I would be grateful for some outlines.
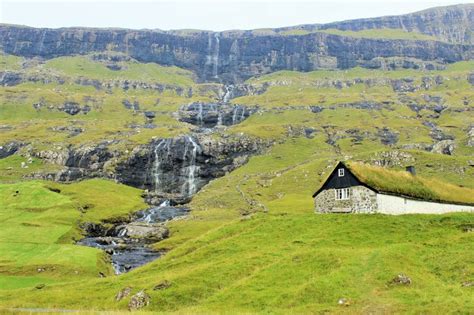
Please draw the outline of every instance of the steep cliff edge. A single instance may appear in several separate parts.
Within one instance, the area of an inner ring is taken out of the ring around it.
[[[297,29],[311,31],[333,29],[348,31],[358,31],[372,29],[400,29],[410,32],[417,32],[428,35],[434,36],[440,40],[452,43],[474,44],[474,4],[463,4],[432,8],[408,14],[396,16],[388,16],[373,18],[367,18],[329,23],[321,25],[315,24],[297,26],[278,29],[275,31],[279,32]]]
[[[370,28],[399,28],[409,31],[413,30],[435,35],[450,42],[430,40],[416,40],[361,38],[316,32],[301,35],[281,34],[274,32],[268,35],[263,35],[255,31],[216,32],[198,31],[194,32],[176,31],[108,29],[78,28],[44,29],[10,25],[1,25],[0,30],[0,47],[5,53],[28,57],[39,56],[45,58],[111,50],[125,53],[142,62],[154,62],[165,65],[174,65],[195,71],[202,81],[238,82],[253,76],[283,70],[311,71],[317,69],[344,69],[366,64],[375,58],[399,57],[448,63],[474,58],[474,47],[469,36],[472,31],[473,11],[471,5],[465,5],[458,11],[444,8],[428,10],[424,15],[408,15],[375,19],[357,20],[324,25],[307,26],[311,29],[323,29],[337,28],[343,30],[358,30]]]

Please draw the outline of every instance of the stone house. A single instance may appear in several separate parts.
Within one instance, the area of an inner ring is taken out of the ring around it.
[[[416,177],[414,167],[407,168],[407,172],[390,171],[379,167],[365,166],[361,164],[355,165],[339,162],[326,180],[313,195],[316,213],[369,213],[400,214],[419,213],[436,214],[452,212],[474,212],[474,190],[455,186],[469,199],[456,201],[446,200],[439,196],[429,192],[440,191],[440,187],[427,187],[432,182]],[[392,185],[397,179],[402,185],[398,186]],[[394,178],[389,178],[392,174]]]

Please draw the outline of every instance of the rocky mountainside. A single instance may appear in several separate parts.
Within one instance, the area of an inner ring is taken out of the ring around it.
[[[304,25],[278,29],[277,31],[282,31],[294,29],[299,29],[312,31],[319,30],[332,29],[356,31],[371,29],[401,29],[409,31],[414,31],[433,36],[441,40],[452,43],[474,44],[474,4],[464,4],[444,7],[432,8],[414,13],[397,16],[389,16],[374,18],[369,18],[329,23],[322,25]]]
[[[374,58],[413,58],[425,61],[434,61],[449,63],[474,58],[474,48],[471,37],[473,29],[473,5],[460,6],[437,8],[402,16],[348,21],[324,25],[304,26],[299,29],[310,32],[298,33],[298,28],[284,28],[269,32],[253,31],[231,31],[227,32],[138,30],[78,28],[44,29],[10,25],[1,25],[0,30],[0,47],[6,53],[19,56],[48,58],[101,51],[115,51],[124,53],[142,62],[154,62],[164,65],[173,65],[192,70],[197,74],[201,81],[214,81],[235,83],[254,76],[281,70],[311,71],[317,69],[345,69],[357,66],[374,67]],[[431,40],[385,38],[381,36],[357,38],[344,34],[334,34],[325,32],[334,28],[340,30],[380,30],[391,29],[410,34],[416,32],[436,36]]]

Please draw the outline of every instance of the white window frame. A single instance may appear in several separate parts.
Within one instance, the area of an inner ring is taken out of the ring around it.
[[[345,174],[345,172],[343,168],[339,168],[341,169],[338,169],[338,175],[339,177],[343,177]]]
[[[335,200],[346,200],[350,199],[351,195],[351,189],[349,188],[343,188],[339,189],[335,189]]]

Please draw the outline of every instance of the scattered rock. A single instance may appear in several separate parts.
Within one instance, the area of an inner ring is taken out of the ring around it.
[[[349,299],[345,298],[341,298],[338,300],[338,304],[342,306],[349,306],[351,305],[351,301]]]
[[[150,296],[144,291],[146,290],[141,290],[136,294],[132,296],[128,305],[129,310],[131,311],[140,309],[150,304]]]
[[[319,113],[323,111],[324,109],[323,107],[317,106],[310,106],[310,108],[311,112],[315,113]]]
[[[398,135],[390,130],[389,128],[385,127],[381,129],[378,129],[377,135],[380,139],[381,143],[385,145],[392,145],[397,143],[398,141]]]
[[[126,99],[125,98],[122,102],[125,108],[133,110],[139,110],[140,108],[138,101],[133,101],[133,103],[130,101]]]
[[[163,281],[158,284],[154,286],[153,290],[163,290],[168,288],[171,287],[172,283],[167,280],[165,280]]]
[[[39,284],[34,287],[37,289],[42,289],[47,285],[43,284]]]
[[[474,281],[465,281],[463,282],[462,282],[461,286],[464,287],[470,287],[474,286]]]
[[[115,299],[117,301],[119,301],[126,297],[130,295],[132,288],[130,287],[126,287],[122,289],[116,294]]]
[[[460,225],[459,227],[463,232],[468,233],[473,232],[474,230],[474,224],[462,224],[464,225]]]
[[[12,141],[3,145],[0,145],[0,159],[3,158],[7,157],[16,153],[23,145],[22,143],[16,141]]]
[[[391,280],[389,284],[394,285],[411,285],[412,281],[411,278],[406,275],[402,273],[398,275]]]
[[[70,115],[75,115],[79,113],[81,109],[80,105],[78,103],[74,102],[67,102],[63,104],[62,110],[65,112]]]
[[[145,111],[144,114],[147,119],[154,119],[156,117],[156,113],[153,111]]]
[[[20,84],[22,81],[21,75],[19,73],[11,72],[5,71],[7,72],[0,72],[0,86],[12,86]]]
[[[433,145],[431,152],[441,154],[449,155],[453,155],[456,147],[455,144],[454,140],[442,140]]]

